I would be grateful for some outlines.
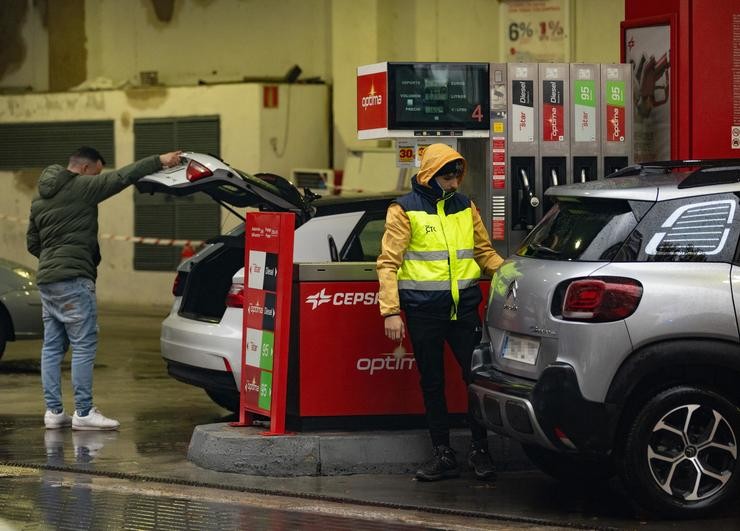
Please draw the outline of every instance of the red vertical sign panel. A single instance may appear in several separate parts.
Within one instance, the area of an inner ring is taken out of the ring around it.
[[[357,76],[357,125],[358,131],[370,130],[387,127],[387,73],[383,71],[364,75]]]
[[[285,434],[288,358],[290,323],[293,258],[294,224],[294,213],[247,213],[245,241],[245,280],[244,293],[240,403],[240,425],[248,425],[249,414],[253,412],[269,415],[271,421],[269,434]]]

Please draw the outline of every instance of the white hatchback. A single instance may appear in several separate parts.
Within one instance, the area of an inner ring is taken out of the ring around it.
[[[232,168],[217,158],[204,154],[184,153],[181,165],[142,178],[136,185],[140,192],[180,195],[204,192],[244,220],[234,208],[252,207],[264,211],[288,211],[296,213],[294,263],[361,262],[374,262],[379,252],[387,207],[398,194],[394,192],[370,195],[320,197],[307,191],[304,195],[285,179],[273,174],[250,175]],[[232,412],[238,410],[242,332],[242,313],[244,278],[244,227],[243,223],[229,233],[209,241],[199,252],[179,266],[173,288],[175,299],[161,329],[161,351],[171,376],[183,382],[203,388],[213,401]]]

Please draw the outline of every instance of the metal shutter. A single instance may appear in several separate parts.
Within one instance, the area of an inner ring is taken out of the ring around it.
[[[136,236],[204,240],[220,234],[220,207],[208,196],[201,194],[178,198],[161,194],[147,195],[136,193],[135,198],[135,232]],[[135,159],[178,149],[208,153],[220,156],[220,122],[217,116],[156,119],[139,119],[134,121]],[[181,248],[143,244],[135,244],[134,255],[134,270],[174,271],[180,261]]]
[[[104,158],[110,168],[115,167],[114,133],[114,123],[111,119],[99,121],[39,122],[27,123],[0,123],[0,170],[16,170],[26,168],[41,168],[53,164],[61,164],[65,166],[71,153],[81,146],[90,146],[96,148]]]

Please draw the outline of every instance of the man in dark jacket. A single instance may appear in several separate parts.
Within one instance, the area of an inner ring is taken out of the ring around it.
[[[82,147],[72,154],[66,169],[60,165],[52,165],[43,170],[38,185],[38,195],[32,200],[26,247],[39,261],[37,281],[43,305],[44,338],[41,356],[41,369],[46,409],[44,420],[46,428],[72,427],[81,430],[109,430],[118,428],[120,422],[106,417],[93,405],[92,396],[93,369],[97,345],[97,318],[95,283],[100,256],[98,240],[98,203],[118,193],[144,176],[179,163],[180,151],[145,158],[118,170],[100,174],[105,163],[98,151],[89,147]],[[72,347],[72,383],[74,391],[75,411],[72,417],[64,413],[61,389],[61,362],[70,343]]]
[[[460,472],[454,451],[450,447],[450,433],[445,391],[443,350],[445,342],[449,344],[461,368],[465,382],[469,383],[472,351],[481,338],[481,326],[478,309],[482,296],[478,283],[482,271],[491,276],[504,262],[492,247],[486,230],[476,207],[470,199],[457,191],[465,175],[466,161],[458,152],[445,144],[432,144],[424,151],[419,172],[412,181],[412,192],[399,198],[388,207],[381,252],[377,260],[377,270],[380,283],[379,304],[386,336],[391,340],[401,341],[407,332],[400,312],[405,314],[420,381],[434,454],[431,460],[420,467],[416,474],[418,480],[432,481],[459,476]],[[486,429],[469,412],[468,419],[473,438],[467,462],[478,479],[494,479],[495,472],[488,450]]]

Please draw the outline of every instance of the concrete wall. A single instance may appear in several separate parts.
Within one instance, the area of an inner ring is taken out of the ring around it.
[[[262,109],[262,84],[229,84],[210,86],[28,95],[20,96],[0,96],[0,122],[24,122],[84,119],[114,119],[116,167],[133,161],[134,146],[133,121],[137,118],[149,118],[200,115],[221,115],[221,153],[223,158],[235,167],[249,172],[268,171],[288,175],[291,167],[326,167],[328,163],[328,127],[325,118],[328,113],[328,91],[325,85],[284,85],[280,87],[279,106],[273,109]],[[133,246],[128,243],[101,239],[103,260],[99,269],[98,296],[100,300],[128,303],[167,304],[171,299],[172,273],[133,271]],[[0,172],[0,213],[27,220],[29,205],[35,191],[39,169],[27,169],[16,172]],[[100,212],[100,234],[133,235],[134,219],[133,190],[126,190],[101,204]],[[36,267],[36,261],[25,249],[25,223],[0,220],[0,255]],[[238,219],[224,211],[222,217],[225,230],[237,223]],[[271,138],[275,138],[276,151],[272,147]],[[288,100],[291,114],[288,119]]]
[[[573,62],[598,63],[620,62],[620,23],[625,17],[625,11],[624,0],[574,0],[573,33],[573,49],[574,57]]]
[[[49,85],[48,70],[49,63],[48,38],[45,10],[33,9],[30,0],[9,0],[1,4],[0,25],[0,88],[12,90],[25,90],[29,88],[38,91],[47,90]]]
[[[171,20],[166,23],[158,19],[151,0],[86,0],[86,15],[88,62],[88,79],[104,76],[116,81],[131,79],[137,80],[139,71],[158,71],[160,81],[169,85],[192,84],[198,81],[240,81],[246,76],[284,76],[291,66],[298,64],[303,70],[302,77],[329,77],[329,0],[175,0]]]

